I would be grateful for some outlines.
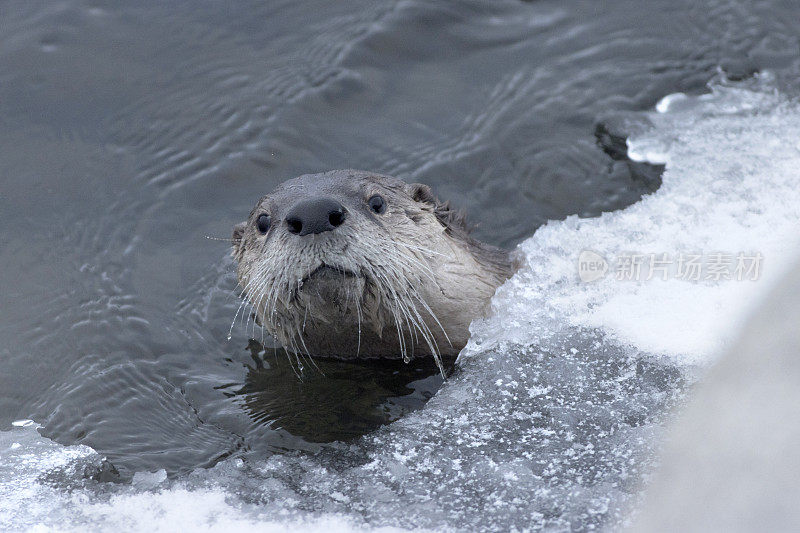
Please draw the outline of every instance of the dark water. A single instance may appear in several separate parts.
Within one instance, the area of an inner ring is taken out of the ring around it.
[[[105,2],[0,3],[0,426],[20,417],[42,422],[44,434],[64,443],[82,442],[109,456],[124,474],[165,467],[171,474],[209,465],[230,454],[319,449],[321,443],[351,439],[424,404],[442,382],[427,362],[362,365],[325,361],[299,381],[278,356],[248,339],[262,335],[256,326],[235,323],[230,342],[227,334],[238,303],[228,245],[204,236],[227,237],[260,196],[285,179],[303,173],[346,167],[369,169],[431,184],[439,195],[467,209],[481,239],[510,248],[545,222],[572,214],[592,216],[629,205],[657,186],[657,175],[634,166],[615,151],[616,115],[651,108],[660,97],[678,91],[699,94],[714,77],[745,78],[761,68],[788,69],[797,63],[800,4],[793,2],[491,1],[477,2],[281,2],[259,3],[138,2],[124,7]]]

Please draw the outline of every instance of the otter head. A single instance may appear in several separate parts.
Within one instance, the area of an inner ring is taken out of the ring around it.
[[[237,276],[245,298],[250,302],[263,328],[291,353],[347,358],[435,356],[454,355],[467,343],[469,322],[484,311],[497,286],[511,274],[512,266],[507,252],[485,245],[469,237],[463,217],[435,198],[429,187],[367,172],[349,170],[302,176],[288,181],[260,199],[247,220],[233,229],[233,254],[238,263]]]

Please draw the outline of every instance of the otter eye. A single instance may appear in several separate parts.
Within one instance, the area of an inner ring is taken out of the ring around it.
[[[375,213],[380,214],[384,213],[386,208],[386,204],[382,196],[378,195],[373,195],[367,202],[369,206]]]
[[[266,234],[270,227],[271,223],[271,219],[269,215],[265,214],[261,214],[256,220],[256,224],[257,228],[261,234]]]

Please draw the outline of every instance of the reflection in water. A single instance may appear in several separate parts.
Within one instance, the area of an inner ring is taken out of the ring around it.
[[[321,443],[355,438],[397,419],[407,413],[421,408],[438,390],[444,380],[432,358],[418,358],[407,364],[400,360],[348,361],[318,358],[299,377],[287,353],[282,350],[267,348],[252,339],[248,347],[254,364],[249,366],[243,387],[231,394],[242,398],[247,412],[254,422],[286,431],[309,442]],[[454,361],[444,360],[448,373],[452,370]]]

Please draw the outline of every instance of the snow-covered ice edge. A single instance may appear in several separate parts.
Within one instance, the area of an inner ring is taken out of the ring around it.
[[[540,335],[548,335],[562,323],[599,329],[640,351],[672,356],[679,362],[706,364],[731,343],[738,319],[742,319],[751,305],[785,271],[800,241],[797,229],[800,218],[800,113],[797,106],[773,90],[769,73],[765,73],[749,87],[716,85],[709,94],[693,97],[680,94],[666,96],[646,118],[653,127],[628,141],[628,157],[636,161],[667,165],[660,190],[628,208],[591,219],[572,218],[546,224],[520,246],[526,260],[524,269],[498,292],[492,317],[473,326],[473,342],[465,353],[481,353],[489,342],[531,343]],[[678,276],[678,260],[697,254],[707,266],[719,253],[729,266],[720,279],[704,270],[698,280]],[[578,276],[578,257],[583,250],[593,251],[608,261],[610,270],[601,280],[585,283]],[[612,259],[627,259],[637,255],[642,261],[639,279],[621,279]],[[745,260],[761,257],[756,281],[746,275],[738,279],[736,268],[740,254]],[[660,271],[647,281],[651,253],[659,260],[666,254],[669,270],[664,282]]]

